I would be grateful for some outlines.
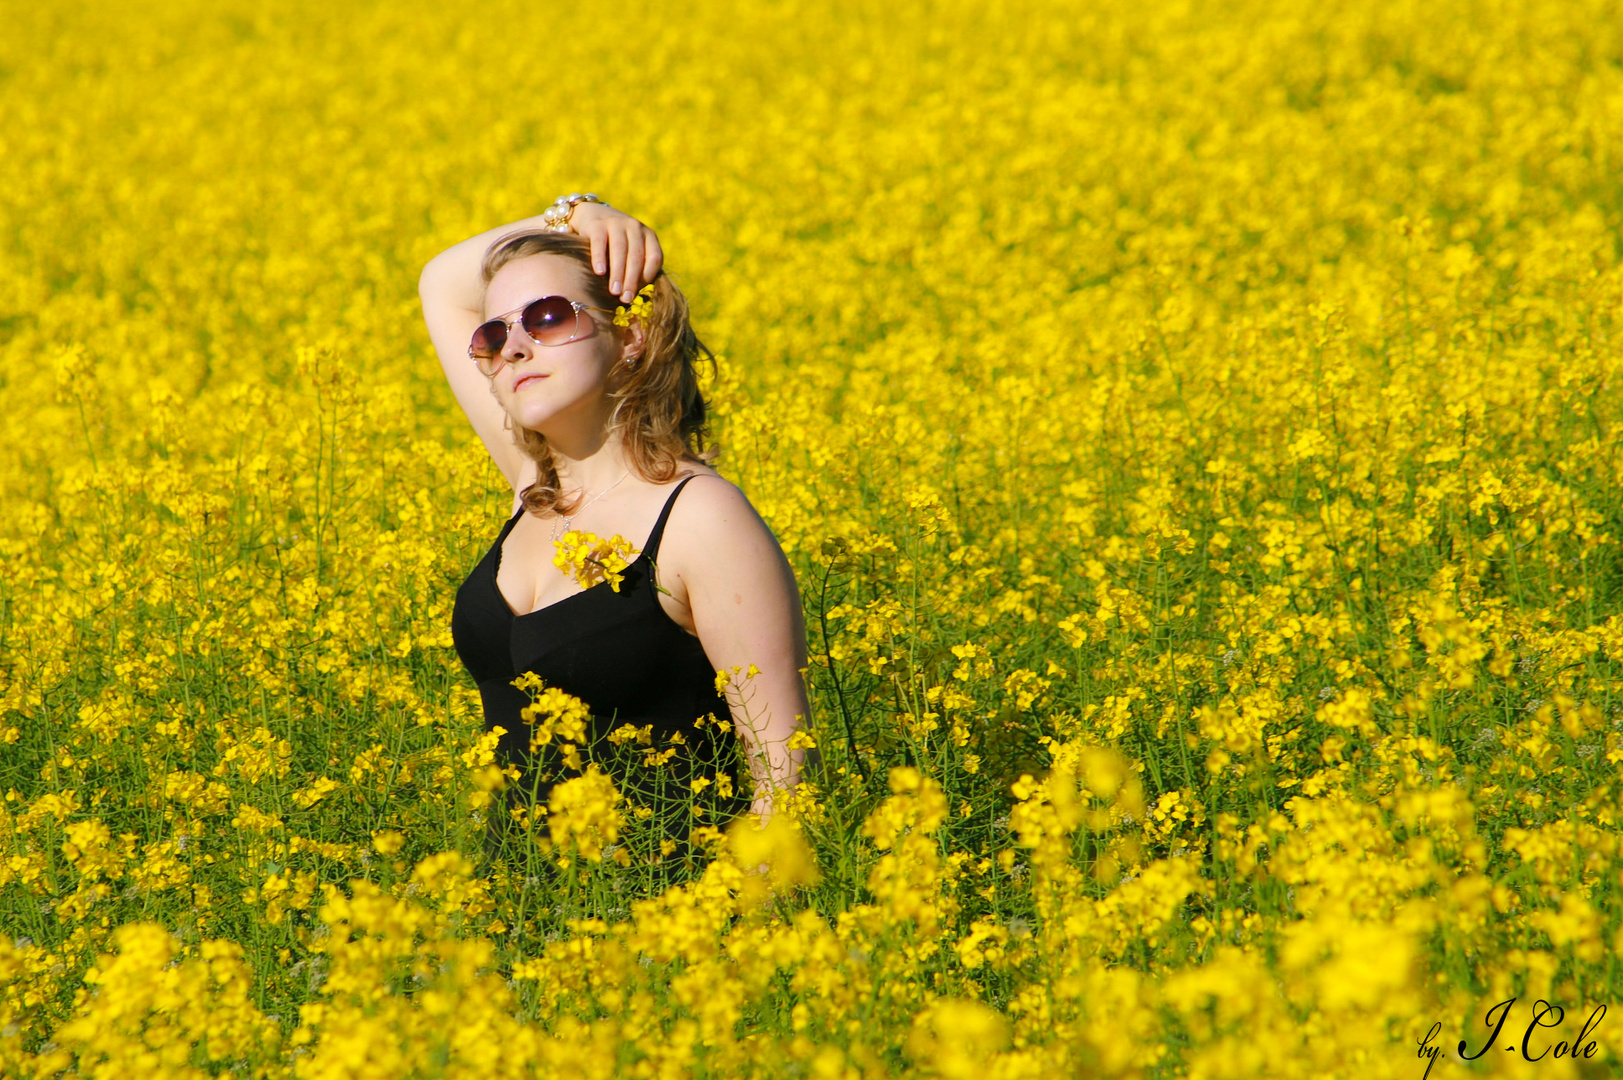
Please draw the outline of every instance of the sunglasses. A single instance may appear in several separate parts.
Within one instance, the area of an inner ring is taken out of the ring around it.
[[[514,324],[518,324],[537,345],[548,347],[560,346],[578,338],[583,330],[579,322],[583,311],[602,311],[609,314],[608,309],[594,307],[560,296],[548,296],[531,302],[521,309],[515,318],[499,317],[483,323],[473,332],[468,352],[481,371],[488,376],[494,375],[505,363],[501,356]]]

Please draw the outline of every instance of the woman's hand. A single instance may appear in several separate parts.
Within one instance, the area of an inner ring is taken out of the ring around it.
[[[599,275],[607,273],[610,291],[619,295],[623,303],[630,304],[642,286],[651,283],[662,267],[663,253],[655,232],[633,217],[604,204],[584,202],[576,205],[569,219],[570,229],[591,242],[593,267]]]

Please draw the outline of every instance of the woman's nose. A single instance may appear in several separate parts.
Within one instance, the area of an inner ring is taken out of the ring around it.
[[[533,344],[527,332],[523,329],[522,322],[516,320],[508,329],[507,338],[502,351],[503,358],[509,362],[527,359],[531,354],[531,348]]]

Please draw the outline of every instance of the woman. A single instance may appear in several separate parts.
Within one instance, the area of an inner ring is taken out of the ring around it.
[[[672,772],[684,793],[709,790],[711,814],[696,819],[667,795],[658,812],[672,839],[749,807],[765,818],[781,792],[798,782],[802,756],[787,741],[809,711],[804,686],[805,638],[795,581],[779,546],[743,494],[704,462],[705,407],[693,366],[708,353],[692,333],[682,295],[661,269],[662,253],[653,231],[605,204],[570,196],[541,216],[510,223],[457,244],[428,262],[419,283],[425,321],[456,399],[514,492],[514,513],[457,594],[451,625],[459,655],[480,686],[487,726],[507,729],[498,746],[544,800],[548,781],[563,774],[529,755],[531,733],[519,714],[531,699],[512,682],[527,673],[587,703],[598,739],[630,723],[652,751],[676,743],[689,766]],[[622,581],[585,588],[555,565],[559,539],[574,531],[642,542]],[[754,792],[726,798],[729,788],[749,786],[727,775],[729,727],[743,742]],[[718,693],[717,671],[758,668],[740,692]],[[613,778],[637,803],[658,795],[629,769]]]

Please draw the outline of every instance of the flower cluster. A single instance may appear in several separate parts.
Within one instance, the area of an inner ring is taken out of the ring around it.
[[[652,312],[652,298],[655,288],[652,283],[641,288],[628,308],[623,305],[617,305],[613,318],[613,324],[620,327],[628,327],[633,320],[645,319]]]
[[[613,591],[618,592],[626,570],[637,550],[619,534],[604,540],[589,531],[569,530],[555,541],[554,565],[584,589],[607,581]]]

